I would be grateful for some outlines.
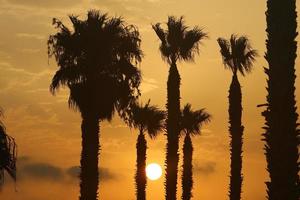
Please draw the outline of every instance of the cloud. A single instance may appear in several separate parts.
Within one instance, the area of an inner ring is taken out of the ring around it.
[[[72,178],[73,180],[78,178],[80,173],[80,167],[78,166],[72,166],[66,169],[61,167],[55,166],[49,163],[41,163],[32,161],[31,157],[27,156],[22,156],[17,159],[18,170],[17,175],[19,180],[23,181],[33,179],[37,180],[52,181],[59,182],[71,180],[68,178]],[[108,181],[113,180],[117,178],[117,175],[110,171],[110,169],[104,167],[100,167],[99,170],[99,180],[104,181]]]
[[[194,170],[197,175],[197,173],[200,174],[209,175],[215,172],[216,170],[216,162],[208,161],[209,162],[201,163],[196,163],[194,167]]]
[[[63,170],[60,168],[47,163],[28,163],[30,164],[25,164],[18,172],[18,173],[21,177],[21,179],[29,178],[42,179],[57,181],[62,180],[64,176]]]
[[[15,35],[19,38],[23,38],[22,39],[26,38],[29,39],[44,40],[46,37],[42,35],[29,33],[18,33]]]
[[[21,156],[17,158],[17,163],[20,165],[22,165],[27,162],[30,161],[30,157],[28,156]]]
[[[108,168],[100,167],[99,170],[99,179],[102,181],[107,181],[112,180],[117,178],[115,174],[111,172]],[[73,166],[69,168],[66,171],[66,172],[70,177],[74,178],[78,178],[80,173],[80,167],[78,166]]]
[[[31,104],[27,106],[26,111],[27,114],[33,117],[36,117],[37,119],[41,118],[44,119],[48,119],[53,115],[45,108],[47,108],[46,106],[42,106],[39,104]]]
[[[49,8],[47,7],[56,8],[68,6],[74,6],[80,4],[78,3],[82,3],[82,0],[53,0],[49,1],[41,0],[37,1],[35,0],[7,0],[7,2],[12,4],[15,5],[25,6],[32,7],[40,7]]]
[[[141,84],[141,87],[140,87],[143,94],[149,92],[158,88],[158,84],[156,80],[151,78],[144,78]]]

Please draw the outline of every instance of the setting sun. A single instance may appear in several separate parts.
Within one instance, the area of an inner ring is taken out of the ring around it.
[[[156,180],[160,178],[162,174],[162,170],[160,165],[155,163],[150,163],[152,164],[147,165],[146,169],[146,173],[147,177],[151,180]]]

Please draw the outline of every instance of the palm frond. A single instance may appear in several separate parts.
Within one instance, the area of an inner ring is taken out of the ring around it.
[[[166,34],[164,30],[162,29],[160,25],[162,24],[158,23],[154,25],[152,25],[152,27],[153,29],[159,38],[161,40],[162,44],[166,44]]]
[[[132,105],[132,117],[130,120],[130,126],[138,129],[143,132],[147,131],[149,135],[152,139],[156,137],[159,132],[164,128],[164,120],[166,116],[165,112],[161,110],[156,106],[154,105],[150,105],[150,100],[148,100],[148,101],[145,105],[136,103],[137,104]]]
[[[252,69],[255,59],[258,55],[257,51],[253,49],[252,48],[250,44],[249,40],[246,36],[242,36],[238,37],[236,34],[232,34],[229,40],[229,41],[223,38],[220,38],[217,40],[220,47],[220,51],[224,65],[230,69],[235,74],[238,70],[244,77],[245,73],[250,73]]]
[[[6,134],[6,130],[1,120],[0,129],[0,187],[3,185],[4,181],[4,170],[12,177],[15,182],[16,180],[16,170],[17,150],[17,146],[14,139],[10,136]]]
[[[227,40],[223,38],[218,38],[217,41],[220,47],[220,51],[222,58],[223,63],[226,69],[227,67],[233,70],[232,67],[233,69],[233,62],[232,57],[230,44],[229,44],[228,40]]]
[[[96,10],[88,11],[86,20],[81,20],[76,16],[72,15],[68,17],[73,25],[73,29],[69,29],[60,21],[56,19],[52,21],[58,32],[50,36],[48,41],[49,57],[54,56],[57,62],[59,68],[53,77],[50,87],[50,91],[54,94],[62,86],[67,86],[70,90],[69,106],[78,110],[85,116],[89,109],[96,113],[104,119],[111,119],[114,112],[117,111],[124,119],[128,117],[130,108],[128,107],[140,94],[139,87],[141,80],[141,73],[137,66],[141,61],[143,54],[141,50],[141,41],[138,29],[132,25],[127,25],[121,17],[110,17]]]
[[[186,61],[193,61],[195,53],[199,54],[199,45],[203,39],[207,38],[208,37],[207,33],[204,32],[203,29],[197,28],[199,27],[194,27],[192,30],[186,31],[184,38],[180,47],[180,54],[182,59]]]
[[[151,26],[152,27],[161,41],[160,48],[159,48],[163,59],[170,63],[175,62],[178,60],[193,61],[195,53],[199,53],[199,45],[202,39],[207,38],[207,33],[204,33],[203,30],[198,27],[197,26],[191,29],[185,25],[184,17],[182,16],[178,18],[174,16],[169,16],[166,25],[167,27],[165,31],[162,27],[160,23]]]
[[[205,111],[205,109],[202,109],[194,111],[192,109],[191,104],[186,104],[183,109],[181,113],[181,130],[187,134],[196,135],[201,133],[201,128],[203,124],[210,122],[211,116],[210,114]]]

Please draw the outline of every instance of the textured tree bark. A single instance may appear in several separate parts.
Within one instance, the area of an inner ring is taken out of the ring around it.
[[[243,181],[242,172],[242,155],[243,133],[244,128],[241,121],[242,117],[242,98],[241,89],[236,73],[234,73],[230,87],[229,94],[229,131],[231,140],[230,145],[231,168],[230,175],[230,181],[229,196],[230,200],[241,200],[242,184],[242,179]]]
[[[92,117],[83,118],[81,127],[82,131],[82,150],[80,164],[81,162],[80,183],[80,195],[79,200],[98,200],[98,192],[99,176],[98,165],[99,143],[99,119]]]
[[[183,150],[183,167],[182,165],[183,170],[182,177],[182,200],[190,200],[192,197],[193,180],[192,167],[192,162],[193,148],[191,138],[189,134],[186,134],[184,141]]]
[[[136,147],[137,151],[136,170],[135,180],[136,184],[136,196],[137,200],[145,200],[146,198],[146,185],[147,183],[145,167],[146,169],[146,155],[147,145],[144,133],[141,130],[140,133],[138,137]]]
[[[280,200],[284,199],[293,200],[300,200],[299,162],[299,141],[300,136],[297,122],[298,116],[296,111],[295,90],[295,63],[297,48],[296,36],[298,35],[297,30],[297,25],[296,0],[279,1],[275,0],[268,0],[266,16],[267,22],[267,30],[268,37],[266,42],[267,50],[265,57],[268,63],[269,67],[264,69],[268,77],[267,83],[268,85],[267,89],[268,93],[267,98],[268,105],[267,110],[262,113],[266,120],[265,125],[264,141],[266,142],[265,148],[267,163],[267,169],[271,180],[266,183],[268,200]]]
[[[176,64],[172,63],[169,71],[169,75],[167,85],[167,106],[166,104],[168,114],[166,122],[167,124],[167,134],[166,163],[165,161],[166,167],[166,177],[165,186],[166,192],[165,196],[166,200],[176,200],[177,190],[177,184],[178,162],[179,158],[178,149],[179,135],[180,129],[179,125],[180,115],[180,76],[178,72]]]

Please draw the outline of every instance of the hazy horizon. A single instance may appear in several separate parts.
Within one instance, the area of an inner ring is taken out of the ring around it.
[[[139,29],[142,39],[142,49],[145,55],[140,67],[143,76],[141,101],[145,102],[150,98],[152,103],[165,110],[166,98],[166,84],[169,68],[167,63],[162,60],[159,50],[159,40],[150,25],[159,22],[167,22],[167,15],[185,16],[186,24],[192,27],[198,24],[210,37],[203,41],[194,63],[181,62],[177,64],[181,75],[181,106],[190,102],[195,109],[205,108],[212,116],[212,123],[203,127],[201,136],[193,138],[194,146],[194,180],[193,199],[210,200],[228,200],[229,175],[230,169],[228,121],[228,92],[232,73],[224,68],[216,39],[220,37],[229,38],[232,33],[249,36],[253,48],[258,50],[259,56],[252,72],[244,77],[239,75],[243,96],[243,111],[244,139],[242,200],[262,200],[267,198],[265,182],[268,178],[262,140],[264,118],[260,115],[264,108],[256,108],[258,104],[266,103],[266,76],[263,70],[267,65],[265,58],[266,22],[265,18],[266,2],[259,0],[248,2],[236,0],[223,1],[219,0],[203,1],[188,0],[179,2],[172,0],[60,0],[34,1],[0,0],[0,21],[1,27],[0,38],[0,105],[4,110],[4,121],[7,128],[7,132],[16,139],[18,146],[18,170],[17,193],[13,182],[8,178],[0,195],[0,199],[21,200],[79,199],[79,181],[76,177],[76,170],[79,165],[81,146],[80,113],[68,109],[68,89],[61,89],[55,97],[50,94],[49,87],[53,75],[57,67],[55,60],[47,58],[47,38],[56,31],[52,25],[52,18],[57,18],[69,25],[68,14],[79,15],[81,19],[86,19],[86,12],[91,9],[97,9],[111,16],[122,16],[127,23],[136,25]],[[112,123],[100,122],[100,177],[100,195],[102,200],[135,200],[135,190],[134,179],[136,155],[135,145],[138,131],[129,128],[115,115]],[[148,139],[149,147],[147,154],[147,163],[155,162],[164,167],[166,138],[162,132],[155,141]],[[156,181],[148,180],[147,193],[148,199],[164,199],[164,170],[163,177]],[[299,108],[300,83],[299,59],[296,59],[296,100]],[[182,139],[181,137],[179,170],[181,171],[182,149]],[[178,180],[178,198],[181,194],[180,179]],[[299,13],[299,1],[297,10]]]

